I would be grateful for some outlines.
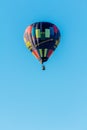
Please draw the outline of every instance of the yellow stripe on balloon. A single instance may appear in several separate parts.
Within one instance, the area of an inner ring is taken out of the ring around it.
[[[27,42],[26,43],[27,48],[31,47],[31,43],[29,41]]]
[[[55,46],[56,44],[56,47],[59,43],[59,40],[56,40]]]
[[[41,36],[40,29],[36,29],[36,38],[41,38]]]
[[[44,49],[44,56],[45,58],[47,54],[47,50],[49,49]]]
[[[26,44],[26,38],[24,36],[24,41]]]
[[[42,57],[43,57],[42,50],[43,49],[39,49],[40,55]]]

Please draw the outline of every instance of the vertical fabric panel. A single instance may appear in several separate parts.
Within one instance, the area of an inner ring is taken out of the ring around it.
[[[46,38],[50,38],[50,29],[45,29],[45,36]]]
[[[31,43],[29,42],[30,41],[26,42],[27,49],[29,47],[31,47]]]
[[[26,39],[26,42],[29,41],[29,37],[28,33],[25,33],[24,36],[25,39],[24,40]]]
[[[59,40],[56,40],[55,46],[56,44],[56,47],[59,43]]]
[[[37,59],[39,59],[39,55],[37,51],[38,50],[33,50],[32,53]]]
[[[42,58],[43,56],[42,49],[39,49],[40,55]]]
[[[36,37],[32,37],[33,44],[36,45],[35,38]]]
[[[33,26],[32,31],[32,35],[34,38],[35,34],[35,28]]]
[[[45,58],[47,54],[47,50],[49,49],[44,49],[44,56]]]
[[[41,32],[41,40],[45,40],[45,32]]]
[[[53,52],[54,51],[50,49],[47,56],[49,58]]]
[[[40,29],[36,29],[36,38],[41,38]]]
[[[54,28],[52,27],[50,27],[50,35],[53,36],[54,36]]]
[[[58,31],[57,27],[54,25],[54,32],[57,33]]]
[[[24,36],[24,41],[26,44],[27,41],[25,37]]]
[[[32,26],[29,26],[27,29],[28,34],[30,34],[32,29]]]

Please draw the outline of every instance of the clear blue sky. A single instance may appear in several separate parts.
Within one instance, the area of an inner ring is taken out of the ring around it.
[[[0,130],[87,130],[87,0],[34,0],[2,0],[0,3]],[[30,24],[38,21],[46,21],[51,22],[55,24],[60,28],[61,34],[61,42],[59,46],[55,52],[51,57],[47,63],[45,64],[47,69],[43,72],[40,64],[32,55],[27,49],[24,43],[23,38],[23,34],[26,27]]]

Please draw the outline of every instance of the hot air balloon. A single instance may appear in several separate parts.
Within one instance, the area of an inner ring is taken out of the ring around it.
[[[60,41],[60,32],[56,25],[53,24],[49,22],[38,22],[34,23],[27,27],[24,33],[24,41],[27,47],[32,53],[40,62],[42,65],[42,69],[45,70],[45,65],[44,67],[43,63],[46,62],[55,50],[57,47]]]

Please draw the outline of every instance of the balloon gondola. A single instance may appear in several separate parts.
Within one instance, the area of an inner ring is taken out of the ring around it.
[[[46,62],[55,50],[57,47],[60,41],[60,32],[56,25],[53,24],[49,22],[37,22],[35,23],[34,23],[28,26],[25,31],[24,34],[24,40],[27,47],[32,53],[40,62],[42,65],[42,70],[45,70],[45,65],[44,67],[43,63]]]
[[[46,69],[44,65],[42,65],[42,70],[45,70]]]

